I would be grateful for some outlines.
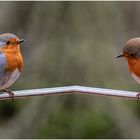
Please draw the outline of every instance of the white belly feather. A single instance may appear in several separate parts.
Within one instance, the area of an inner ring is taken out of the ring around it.
[[[7,88],[10,86],[17,80],[21,73],[19,71],[18,69],[15,69],[9,76],[6,76],[7,75],[3,76],[3,79],[5,81],[4,84],[3,84],[0,86],[0,89],[4,89]],[[5,80],[4,79],[5,79]]]
[[[133,78],[140,84],[140,77],[137,76],[133,73],[131,73]]]
[[[12,85],[18,78],[20,75],[20,73],[18,69],[15,69],[12,73],[10,78],[7,83],[8,86]]]

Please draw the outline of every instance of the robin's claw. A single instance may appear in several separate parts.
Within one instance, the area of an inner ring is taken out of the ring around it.
[[[138,104],[139,102],[140,96],[140,92],[136,95],[137,101]]]
[[[15,95],[14,94],[11,90],[7,89],[4,89],[0,91],[7,92],[12,99],[13,102],[14,100]]]

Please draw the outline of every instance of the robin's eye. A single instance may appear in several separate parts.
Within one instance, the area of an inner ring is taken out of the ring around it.
[[[9,41],[7,41],[6,44],[8,45],[12,42]]]
[[[129,55],[132,57],[134,57],[136,55],[132,53],[132,54]]]

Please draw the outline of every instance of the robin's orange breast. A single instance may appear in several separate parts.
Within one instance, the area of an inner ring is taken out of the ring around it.
[[[127,58],[128,62],[128,64],[130,72],[135,74],[136,76],[140,77],[140,59],[137,59]]]
[[[6,48],[2,49],[2,51],[5,55],[6,59],[6,64],[5,71],[13,71],[18,68],[18,69],[20,72],[23,68],[23,59],[19,49],[19,47],[14,47],[16,48],[10,49]]]

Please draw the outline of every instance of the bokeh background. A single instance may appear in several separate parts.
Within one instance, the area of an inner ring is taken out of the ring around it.
[[[131,38],[140,36],[140,2],[102,2],[98,1],[82,2],[67,1],[59,2],[52,1],[40,2],[0,2],[0,33],[10,32],[15,34],[21,38],[24,38],[26,41],[21,48],[24,58],[24,70],[19,80],[10,88],[14,90],[31,89],[60,86],[73,85],[78,85],[135,91],[140,91],[140,86],[133,80],[128,71],[126,62],[122,59],[116,59],[115,55],[120,54],[121,50],[127,40]],[[0,101],[0,138],[140,138],[140,104],[137,104],[134,100],[112,97],[84,95],[62,95],[64,96],[31,97],[24,99],[17,99],[14,103],[11,101]]]

